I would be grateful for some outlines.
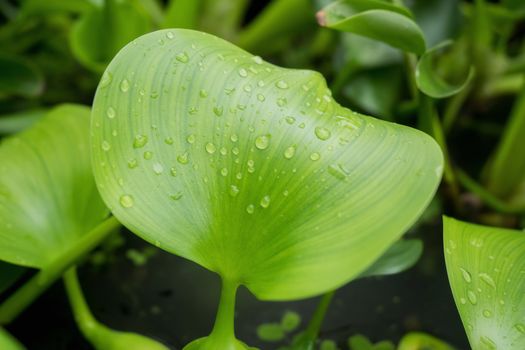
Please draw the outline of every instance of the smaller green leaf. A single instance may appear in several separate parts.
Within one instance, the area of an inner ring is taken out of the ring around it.
[[[5,350],[25,350],[24,346],[18,342],[15,338],[4,329],[0,326],[0,349]]]
[[[19,132],[29,127],[34,124],[37,120],[41,119],[47,112],[47,110],[39,108],[37,109],[31,109],[4,115],[0,115],[0,135],[7,135]]]
[[[301,317],[297,312],[291,311],[286,311],[283,316],[281,320],[281,326],[284,331],[288,333],[294,331],[300,325],[301,321]]]
[[[525,289],[525,233],[520,231],[471,224],[444,217],[444,245],[446,266],[453,295],[471,345],[472,349],[525,349],[525,299],[522,294]]]
[[[0,57],[0,97],[13,95],[27,97],[33,97],[42,93],[44,86],[44,78],[35,66],[23,58],[14,56],[9,56],[2,54]]]
[[[443,341],[430,335],[420,332],[412,332],[407,334],[403,337],[398,345],[398,350],[453,350],[455,349]]]
[[[282,340],[285,336],[285,332],[281,324],[277,323],[266,323],[258,326],[257,329],[257,336],[262,340],[268,342],[276,342]]]
[[[319,349],[322,350],[338,350],[337,344],[332,340],[323,340],[320,345]]]
[[[387,3],[382,1],[372,0],[340,0],[329,5],[317,13],[317,17],[319,25],[338,30],[357,34],[386,43],[402,50],[419,54],[424,52],[426,46],[424,36],[421,30],[418,26],[411,18],[410,12],[405,8]]]
[[[438,75],[437,70],[434,66],[434,61],[442,49],[452,45],[453,41],[445,41],[430,49],[422,55],[417,65],[415,75],[418,88],[427,95],[434,98],[444,98],[456,94],[465,88],[471,81],[474,75],[474,68],[471,66],[467,75],[460,83],[454,84],[446,82],[443,78]]]
[[[350,350],[373,350],[373,345],[371,341],[365,336],[361,334],[357,334],[352,336],[348,339],[348,345]]]
[[[395,243],[377,260],[365,271],[359,277],[364,277],[386,275],[394,274],[402,272],[413,266],[419,259],[423,251],[423,245],[421,241],[417,239],[410,239],[406,240],[400,240]]]

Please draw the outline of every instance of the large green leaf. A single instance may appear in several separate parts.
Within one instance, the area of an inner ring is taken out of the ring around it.
[[[2,165],[0,176],[0,217],[2,228],[0,232],[0,259],[18,265],[40,268],[46,267],[75,243],[79,237],[91,230],[107,215],[107,210],[99,196],[91,173],[89,157],[89,108],[75,105],[64,105],[54,109],[30,129],[16,136],[6,139],[0,147],[0,158]]]
[[[378,0],[339,0],[327,6],[318,12],[317,16],[319,24],[337,30],[358,34],[372,39],[381,41],[402,50],[422,54],[425,50],[425,39],[422,31],[411,17],[410,13],[406,8]]]
[[[419,131],[356,114],[333,101],[322,77],[316,72],[284,69],[271,65],[216,37],[189,30],[164,30],[143,36],[123,49],[106,70],[95,97],[92,126],[93,163],[101,194],[116,216],[137,234],[166,250],[193,260],[225,277],[245,284],[261,299],[293,299],[318,294],[344,284],[375,260],[415,220],[432,196],[441,176],[442,155],[434,141]]]
[[[445,256],[450,285],[471,345],[473,349],[489,350],[502,349],[525,349],[525,299],[523,293],[525,289],[525,233],[508,229],[489,227],[466,223],[445,217],[444,222],[444,234]]]
[[[5,350],[24,350],[25,348],[10,334],[4,329],[0,327],[0,349]]]

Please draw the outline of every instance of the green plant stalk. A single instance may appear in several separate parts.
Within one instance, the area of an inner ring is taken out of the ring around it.
[[[216,340],[218,348],[222,348],[221,344],[224,348],[228,348],[232,341],[235,340],[234,323],[236,290],[237,292],[238,283],[223,278],[221,296],[214,326],[210,338]]]
[[[503,95],[510,95],[518,93],[521,89],[523,85],[525,80],[522,74],[510,74],[508,75],[504,75],[493,79],[486,82],[480,92],[480,98],[485,99],[494,98]]]
[[[311,24],[315,24],[314,10],[309,0],[273,0],[256,19],[253,20],[244,30],[239,33],[237,44],[248,51],[262,52],[267,52],[271,47],[271,43],[276,41],[276,38],[282,39],[287,36],[302,29],[306,25]]]
[[[4,325],[13,321],[28,306],[53,283],[72,265],[94,248],[115,229],[121,225],[116,218],[110,217],[96,227],[84,236],[74,245],[46,267],[41,270],[8,298],[0,307],[0,325]]]
[[[511,199],[515,191],[525,180],[525,160],[522,153],[525,146],[525,83],[515,101],[515,102],[508,122],[503,133],[500,143],[486,165],[484,171],[485,182],[489,191],[498,197],[502,198]]]
[[[456,121],[460,110],[468,96],[472,88],[472,84],[468,84],[467,86],[458,93],[451,97],[446,105],[443,117],[443,125],[444,133],[447,134],[449,133]]]
[[[327,293],[322,296],[312,317],[310,320],[306,329],[302,335],[298,343],[294,345],[293,349],[301,350],[306,349],[313,349],[316,340],[317,340],[320,330],[328,309],[335,294],[335,290]]]
[[[79,283],[77,274],[76,267],[72,267],[64,273],[63,277],[64,283],[70,304],[72,308],[76,323],[84,336],[89,340],[93,335],[94,331],[99,325],[97,321],[92,314],[87,304]]]
[[[409,52],[404,52],[403,56],[407,74],[407,83],[412,99],[417,103],[419,100],[419,92],[416,81],[415,75],[417,58],[415,54],[407,53]]]

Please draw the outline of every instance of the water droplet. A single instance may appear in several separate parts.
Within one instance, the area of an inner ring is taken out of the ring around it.
[[[189,144],[193,144],[195,142],[196,138],[194,134],[190,134],[186,139]]]
[[[187,63],[189,61],[189,57],[187,53],[185,52],[183,52],[176,55],[176,60],[182,63]]]
[[[343,165],[338,163],[339,164],[333,164],[328,167],[328,173],[340,180],[344,180],[348,177],[350,173],[348,169],[346,169]]]
[[[262,94],[258,94],[257,97],[258,100],[262,102],[265,101],[265,96]]]
[[[159,175],[163,173],[164,169],[162,165],[163,164],[158,163],[154,163],[153,166],[153,170],[156,175]]]
[[[480,273],[479,276],[481,280],[493,288],[496,288],[496,285],[494,281],[491,276],[486,273]]]
[[[110,72],[106,71],[105,71],[102,76],[99,87],[103,88],[107,87],[112,81],[112,75]]]
[[[462,274],[463,279],[468,283],[471,283],[471,274],[466,270],[462,268],[460,268],[460,270]]]
[[[170,40],[174,38],[174,36],[173,32],[167,32],[166,35],[167,38],[170,39]]]
[[[206,98],[208,95],[207,91],[203,89],[201,89],[199,93],[199,96],[202,98]]]
[[[249,204],[246,208],[247,213],[252,214],[254,213],[254,209],[255,209],[253,204]]]
[[[127,79],[123,79],[121,82],[120,86],[120,90],[123,92],[127,92],[129,90],[130,86],[129,81]]]
[[[225,147],[221,147],[220,150],[220,154],[224,156],[228,154],[226,153],[228,153],[226,148]]]
[[[246,84],[245,86],[244,84],[243,90],[246,92],[251,92],[252,90],[252,86],[250,84]]]
[[[242,68],[241,67],[238,71],[239,76],[243,77],[247,77],[248,75],[248,71],[247,73],[246,69]]]
[[[316,161],[320,159],[320,154],[317,152],[315,152],[310,155],[310,159],[313,161]]]
[[[259,56],[253,56],[252,59],[256,64],[261,64],[263,63],[263,59]]]
[[[185,152],[185,153],[178,156],[177,157],[177,161],[181,164],[187,164],[189,160],[188,159],[188,152]]]
[[[231,185],[230,188],[229,193],[231,197],[235,197],[237,196],[239,192],[239,188],[235,185]]]
[[[133,196],[125,194],[127,195],[122,195],[120,198],[120,202],[121,206],[125,208],[129,208],[133,207],[134,203],[134,201]]]
[[[319,139],[323,141],[324,141],[330,138],[331,134],[331,133],[327,128],[321,127],[316,127],[315,130],[315,134],[317,137]]]
[[[473,291],[469,290],[467,293],[467,297],[471,304],[476,305],[477,303],[477,297],[475,293]]]
[[[232,148],[232,152],[234,155],[238,155],[239,153],[239,149],[237,147],[233,147],[235,148]]]
[[[225,177],[226,176],[228,175],[228,169],[226,168],[222,168],[221,171],[221,175]]]
[[[149,151],[145,151],[143,155],[144,159],[148,160],[152,159],[153,155],[153,153]]]
[[[284,153],[284,157],[287,159],[292,159],[290,158],[294,157],[296,149],[295,146],[291,146],[287,148]]]
[[[109,151],[111,147],[110,143],[109,142],[104,140],[101,145],[102,150],[107,151]]]
[[[480,339],[481,343],[482,343],[486,346],[491,350],[493,350],[497,349],[497,347],[495,343],[489,338],[486,336],[481,336]]]
[[[525,334],[525,325],[523,323],[519,323],[514,326],[516,329],[517,330],[521,333]]]
[[[269,195],[267,195],[263,197],[260,202],[260,206],[263,208],[268,208],[270,204],[270,202],[271,200]]]
[[[177,173],[177,171],[175,167],[171,167],[170,170],[170,174],[174,177],[176,177]]]
[[[108,118],[111,119],[115,118],[116,114],[116,112],[114,108],[112,107],[108,107],[107,111],[106,112]]]
[[[286,105],[287,103],[287,99],[285,98],[278,98],[277,101],[277,105],[280,107],[282,107]]]
[[[285,118],[286,122],[291,125],[292,124],[294,124],[296,120],[294,117],[290,116],[289,116]]]
[[[238,136],[236,134],[232,134],[230,137],[230,140],[233,142],[237,142],[238,140]]]
[[[176,192],[175,194],[171,194],[170,197],[171,199],[176,201],[182,198],[183,194],[182,191],[178,191],[180,192]]]
[[[147,143],[148,141],[148,137],[145,135],[136,135],[133,143],[133,147],[136,148],[140,148],[144,147]]]
[[[270,140],[270,135],[268,134],[266,135],[262,135],[258,136],[255,140],[255,145],[258,149],[263,150],[264,150],[267,148],[268,148]]]
[[[171,137],[166,137],[164,141],[167,145],[172,145],[174,142],[173,138]]]
[[[215,115],[219,117],[223,115],[223,107],[221,106],[217,106],[213,108],[213,111]]]
[[[212,143],[208,143],[205,145],[205,149],[207,153],[211,154],[215,153],[216,149],[216,146]]]
[[[275,86],[281,89],[287,89],[289,87],[287,83],[283,80],[279,80],[275,85],[277,85]]]
[[[482,311],[482,313],[484,317],[489,318],[493,317],[492,316],[492,312],[490,310],[486,309]]]
[[[460,299],[460,303],[463,305],[467,304],[466,303],[466,299],[462,297]]]
[[[138,165],[138,163],[136,159],[132,159],[128,161],[128,168],[133,169],[137,167]]]

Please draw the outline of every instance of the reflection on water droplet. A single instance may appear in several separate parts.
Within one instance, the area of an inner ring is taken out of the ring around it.
[[[475,293],[473,291],[469,290],[467,293],[467,297],[471,304],[476,305],[477,303],[477,297]]]
[[[174,36],[173,32],[167,32],[166,35],[167,38],[170,39],[170,40],[174,38]]]
[[[116,112],[114,108],[112,107],[108,107],[107,111],[106,112],[108,118],[111,119],[115,118],[116,114]]]
[[[205,145],[205,149],[207,153],[211,154],[215,153],[216,149],[216,146],[212,143],[208,143]]]
[[[316,161],[320,159],[320,154],[317,152],[315,152],[311,154],[310,157],[311,160]]]
[[[287,83],[283,80],[279,80],[275,85],[277,85],[275,86],[281,89],[287,89],[289,87]]]
[[[267,195],[263,197],[260,202],[260,206],[263,208],[268,208],[270,204],[270,202],[271,200],[269,195]]]
[[[287,148],[284,153],[284,157],[287,159],[290,159],[294,157],[296,149],[295,146],[291,146]]]
[[[127,92],[129,90],[130,86],[129,81],[127,79],[123,79],[121,82],[120,86],[120,90],[123,92]]]
[[[136,148],[140,148],[144,147],[147,143],[148,141],[148,137],[145,135],[136,135],[133,143],[133,147]]]
[[[256,64],[261,64],[263,63],[263,59],[259,56],[253,56],[252,59]]]
[[[493,288],[497,288],[496,287],[495,283],[491,276],[486,273],[480,273],[479,276],[481,280]]]
[[[262,135],[258,136],[255,140],[255,145],[258,149],[263,150],[264,150],[267,148],[268,148],[270,140],[270,135],[268,134],[266,135]]]
[[[183,52],[176,55],[176,60],[182,63],[187,63],[189,61],[189,57],[187,53],[185,52]]]
[[[466,270],[462,268],[460,268],[460,270],[462,274],[462,276],[465,281],[465,282],[470,283],[471,281],[471,274]]]
[[[231,185],[230,188],[229,193],[231,197],[235,197],[237,196],[239,192],[239,188],[235,185]]]
[[[162,174],[164,170],[163,166],[159,163],[154,163],[153,166],[153,170],[156,175],[158,175]]]
[[[249,204],[246,209],[247,213],[252,214],[254,213],[254,206],[253,204]]]
[[[330,138],[331,134],[331,133],[327,128],[321,127],[316,127],[315,130],[315,134],[317,137],[319,139],[323,141],[324,141]]]
[[[127,195],[122,195],[120,198],[120,202],[121,206],[125,208],[129,208],[133,207],[134,203],[134,201],[133,196],[125,194]]]

